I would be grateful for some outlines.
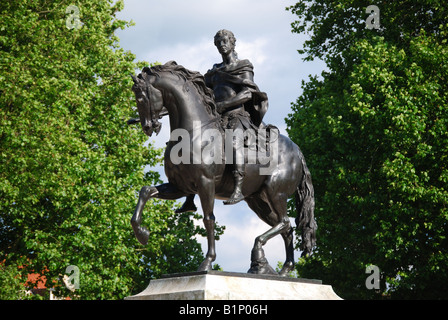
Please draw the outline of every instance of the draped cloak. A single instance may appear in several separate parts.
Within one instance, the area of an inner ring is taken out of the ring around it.
[[[243,77],[244,73],[251,73],[253,79],[253,64],[248,60],[239,60],[232,68],[218,68],[218,65],[213,65],[215,66],[204,75],[208,87],[213,81],[213,77],[218,77],[222,81],[238,85],[244,88],[249,89],[252,94],[252,99],[245,103],[244,104],[244,110],[249,114],[253,124],[258,128],[262,122],[264,116],[268,108],[268,98],[266,92],[261,92],[256,84],[252,81]]]

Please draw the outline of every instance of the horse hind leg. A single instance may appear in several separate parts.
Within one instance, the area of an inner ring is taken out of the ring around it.
[[[286,259],[283,265],[282,270],[278,273],[281,276],[287,276],[289,272],[294,269],[294,261],[292,228],[290,224],[289,219],[285,220],[282,219],[279,223],[275,224],[272,228],[263,234],[256,238],[254,246],[252,250],[251,259],[251,268],[249,272],[255,271],[257,273],[277,274],[269,265],[264,255],[264,251],[261,247],[268,241],[277,235],[281,234],[285,244],[286,255]]]
[[[285,246],[286,258],[281,271],[279,273],[280,276],[287,276],[290,272],[294,270],[294,230],[287,214],[287,202],[288,196],[283,193],[279,193],[275,196],[268,197],[270,209],[277,214],[276,215],[281,235],[284,241]]]
[[[288,229],[287,229],[281,234],[285,244],[286,255],[286,259],[283,265],[282,269],[279,273],[280,276],[287,276],[290,272],[294,270],[294,246],[293,242],[294,236],[293,237],[294,232],[294,228],[290,225]]]
[[[266,202],[259,197],[256,197],[246,200],[249,206],[260,218],[262,220],[271,226],[272,228],[256,238],[251,255],[251,267],[247,273],[268,274],[277,274],[267,261],[262,247],[271,239],[277,235],[281,234],[285,244],[286,254],[286,260],[279,274],[282,276],[286,276],[294,267],[293,229],[292,228],[286,213],[286,199],[284,199],[285,204],[283,211],[278,211],[279,207],[283,207],[277,202],[282,199],[279,197],[275,205]]]

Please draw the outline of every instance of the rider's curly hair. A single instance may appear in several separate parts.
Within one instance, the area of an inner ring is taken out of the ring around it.
[[[235,36],[234,36],[233,32],[230,31],[225,29],[222,29],[217,32],[214,38],[215,47],[218,39],[225,36],[229,37],[231,43],[233,47],[233,52],[236,57],[238,57],[238,56],[235,50],[236,40]]]
[[[236,43],[236,39],[233,33],[233,32],[230,31],[225,29],[222,29],[217,32],[214,38],[215,45],[217,40],[217,39],[224,36],[228,36],[231,41],[231,42],[234,47]]]

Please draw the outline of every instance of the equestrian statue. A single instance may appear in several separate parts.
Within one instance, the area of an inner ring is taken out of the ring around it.
[[[158,134],[161,128],[160,118],[168,114],[171,135],[165,151],[164,167],[168,183],[156,186],[145,186],[140,190],[138,202],[130,223],[140,244],[146,244],[150,233],[142,224],[142,215],[145,204],[151,198],[173,200],[186,197],[184,204],[176,212],[197,211],[193,198],[198,194],[203,212],[203,221],[206,231],[208,248],[205,259],[201,264],[198,271],[212,270],[212,262],[216,259],[214,230],[215,224],[214,205],[215,199],[224,200],[224,204],[231,205],[243,201],[271,228],[256,238],[251,254],[251,265],[248,272],[256,274],[277,274],[267,261],[262,246],[272,238],[280,234],[285,242],[286,258],[279,276],[285,276],[294,269],[294,233],[287,212],[287,199],[294,194],[297,213],[295,221],[297,229],[301,232],[300,248],[303,256],[310,255],[315,244],[317,225],[314,218],[314,191],[310,174],[303,155],[298,146],[287,137],[280,134],[275,126],[264,124],[263,118],[268,108],[268,99],[266,93],[260,91],[254,80],[253,66],[249,60],[239,60],[235,50],[236,39],[231,31],[221,29],[215,36],[214,41],[223,61],[215,65],[204,75],[187,69],[173,61],[152,67],[145,67],[137,77],[132,76],[134,83],[132,89],[135,93],[139,118],[128,120],[129,124],[140,122],[145,135]]]

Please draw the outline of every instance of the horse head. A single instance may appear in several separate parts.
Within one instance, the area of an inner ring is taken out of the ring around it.
[[[140,122],[145,133],[149,136],[154,132],[159,133],[161,126],[158,120],[162,117],[169,114],[171,130],[179,128],[190,130],[194,121],[200,121],[203,123],[209,123],[220,118],[214,100],[213,90],[207,87],[203,76],[198,72],[189,70],[178,64],[174,61],[170,61],[163,65],[157,65],[150,68],[146,66],[137,77],[132,76],[134,83],[132,88],[135,94],[137,102],[137,106],[140,118],[128,120],[129,124]]]
[[[139,121],[145,134],[151,137],[154,131],[157,136],[161,129],[161,124],[158,120],[164,115],[163,109],[164,110],[162,93],[152,85],[150,77],[144,72],[143,72],[136,77],[131,75],[134,83],[132,89],[135,94],[139,116]],[[139,122],[131,119],[128,123],[133,124],[131,123]]]

